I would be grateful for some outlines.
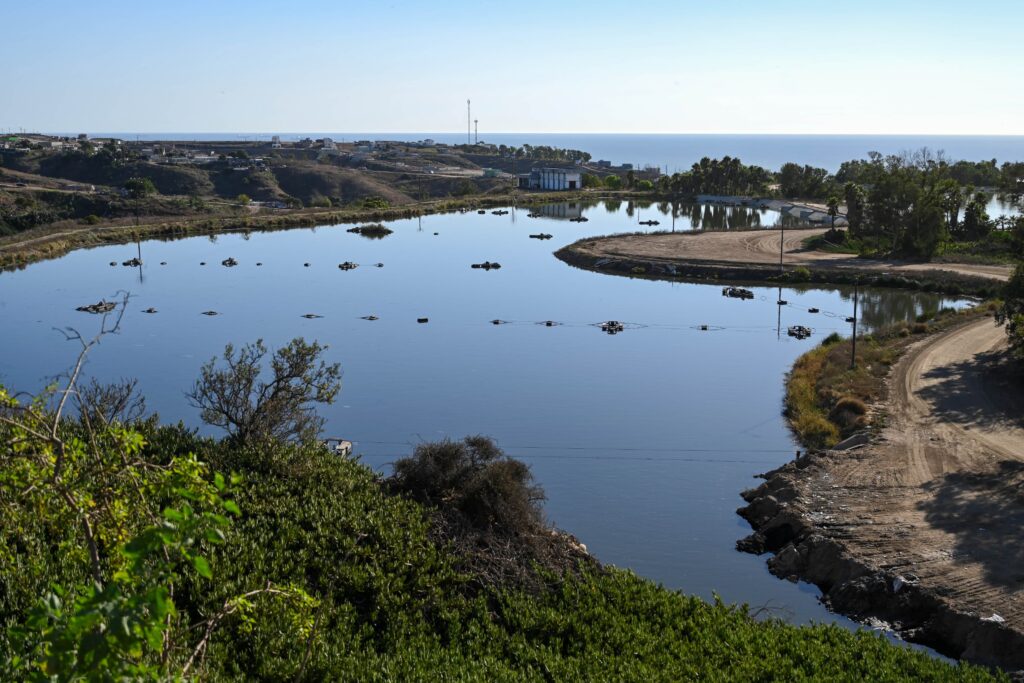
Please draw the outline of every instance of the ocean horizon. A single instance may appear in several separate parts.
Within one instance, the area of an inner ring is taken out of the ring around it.
[[[865,158],[872,150],[887,155],[927,148],[952,160],[978,161],[996,159],[998,163],[1024,160],[1024,136],[946,135],[898,135],[687,134],[534,133],[488,133],[479,135],[480,142],[518,146],[525,144],[577,149],[590,153],[594,160],[604,159],[616,164],[631,163],[636,167],[655,166],[668,173],[687,170],[703,157],[720,158],[726,155],[739,158],[745,163],[776,170],[788,161],[825,168],[834,173],[844,161]],[[465,132],[422,132],[402,133],[348,132],[93,132],[91,137],[115,137],[128,140],[158,140],[182,142],[239,141],[269,141],[274,134],[286,142],[307,138],[330,137],[340,142],[359,140],[417,141],[429,138],[446,144],[462,144],[468,139]],[[53,134],[68,135],[75,133],[61,132]]]

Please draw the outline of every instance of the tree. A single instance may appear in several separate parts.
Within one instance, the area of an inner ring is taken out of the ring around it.
[[[1017,359],[1024,360],[1024,264],[1019,264],[1003,292],[1003,303],[996,313],[996,323],[1005,327],[1011,351]]]
[[[845,201],[847,209],[847,221],[849,226],[849,230],[851,235],[859,236],[864,229],[866,196],[862,188],[858,185],[852,182],[847,182],[844,188]]]
[[[148,178],[142,177],[132,177],[124,183],[124,188],[131,198],[140,199],[156,193],[156,188],[152,181]]]
[[[636,176],[634,170],[629,170],[626,175],[626,187],[631,189],[635,186],[636,180]]]
[[[243,206],[247,206],[251,202],[251,198],[247,194],[241,193],[235,197],[235,202]]]
[[[839,204],[839,198],[834,195],[830,195],[827,200],[828,214],[831,218],[831,226],[834,231],[835,225],[835,220],[838,214]]]
[[[963,224],[961,233],[966,240],[976,240],[984,238],[991,231],[992,224],[986,210],[986,195],[980,192],[975,194],[965,208]]]
[[[599,176],[587,173],[582,175],[582,186],[585,188],[597,188],[602,187],[602,181]]]
[[[266,382],[260,378],[264,373],[263,362],[269,352],[261,339],[245,346],[236,354],[233,345],[227,344],[223,356],[226,367],[218,369],[216,357],[204,365],[188,397],[193,406],[200,409],[203,422],[226,430],[229,440],[237,444],[248,444],[271,439],[308,441],[318,437],[324,422],[313,410],[314,403],[331,404],[340,390],[341,369],[339,363],[329,364],[320,359],[327,348],[315,342],[308,344],[300,337],[274,353],[270,361],[270,377]]]
[[[610,189],[615,190],[621,189],[622,185],[622,182],[620,177],[616,175],[609,175],[604,178],[604,186]]]

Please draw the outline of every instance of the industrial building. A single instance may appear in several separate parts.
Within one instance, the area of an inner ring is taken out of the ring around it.
[[[519,176],[519,187],[529,189],[552,190],[571,190],[582,189],[582,174],[578,170],[562,168],[533,168],[529,174]]]

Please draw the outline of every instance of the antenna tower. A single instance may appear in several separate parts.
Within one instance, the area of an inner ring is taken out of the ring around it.
[[[471,122],[472,124],[471,115],[471,103],[470,99],[467,99],[467,144],[471,144],[472,141],[471,136]]]
[[[478,120],[474,118],[473,124],[474,122],[474,144],[478,144],[479,142],[478,129]]]

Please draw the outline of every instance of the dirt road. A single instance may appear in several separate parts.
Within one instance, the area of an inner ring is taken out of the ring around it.
[[[799,466],[786,466],[769,477],[767,484],[746,497],[752,505],[742,512],[765,538],[785,525],[787,537],[768,544],[778,553],[769,563],[780,576],[803,576],[823,587],[831,604],[840,610],[861,616],[879,614],[891,622],[901,622],[907,636],[942,647],[950,654],[1016,668],[1024,666],[1024,411],[1018,380],[1011,380],[1005,354],[1005,332],[986,317],[926,339],[907,350],[890,375],[887,398],[879,408],[884,426],[873,440],[855,449],[832,452]]]
[[[999,352],[1005,343],[1005,333],[988,318],[929,340],[911,351],[898,363],[891,378],[887,425],[878,441],[847,458],[836,458],[809,487],[821,495],[815,505],[819,515],[830,516],[845,545],[855,556],[907,576],[916,574],[922,586],[935,588],[960,610],[1001,617],[1007,626],[1024,632],[1024,420],[1000,370]]]
[[[768,266],[778,264],[780,256],[780,231],[759,229],[751,231],[732,231],[689,233],[662,233],[614,236],[582,240],[569,248],[587,257],[628,259],[677,264],[691,262],[730,265],[759,265]],[[913,263],[894,260],[873,260],[857,258],[851,255],[805,250],[802,244],[806,238],[828,232],[823,228],[786,230],[782,257],[787,267],[830,268],[836,269],[920,272],[928,270],[954,272],[965,275],[1003,280],[1008,279],[1012,270],[1010,266],[973,264],[933,263]]]

